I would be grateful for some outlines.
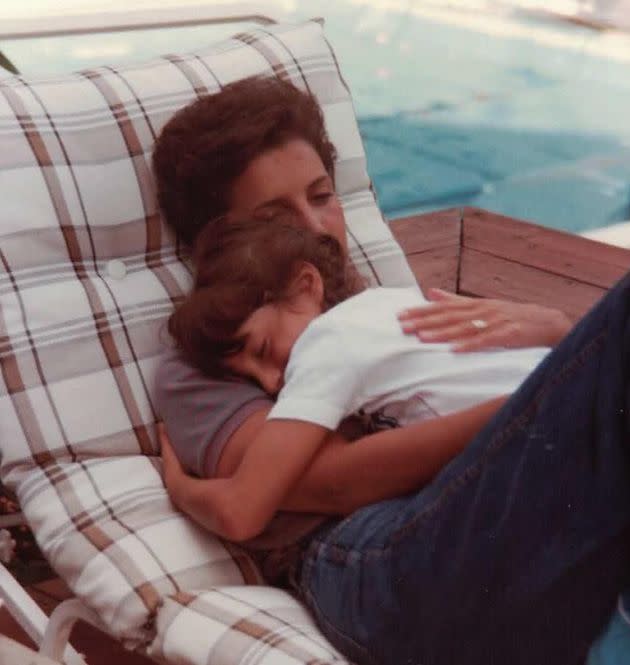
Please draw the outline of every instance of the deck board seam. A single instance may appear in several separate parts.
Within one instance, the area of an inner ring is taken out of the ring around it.
[[[472,244],[464,238],[462,238],[462,246],[463,248],[481,252],[517,263],[522,263],[522,260],[500,253],[500,249],[482,248],[476,245],[474,240]],[[592,267],[607,267],[618,268],[621,270],[627,270],[628,264],[616,261],[612,262],[604,259],[594,259],[583,256],[577,255],[574,257],[584,262],[587,261]],[[536,248],[548,251],[554,250],[552,246]],[[555,250],[559,253],[569,256],[571,252]],[[545,268],[532,264],[524,264],[544,270]]]
[[[459,209],[459,218],[458,222],[459,226],[459,250],[457,258],[457,262],[455,280],[455,293],[460,293],[461,280],[463,267],[462,265],[463,257],[462,249],[464,248],[464,208]]]
[[[500,254],[475,248],[464,246],[463,249],[485,255],[523,267],[542,272],[546,274],[572,281],[573,282],[586,285],[605,290],[610,288],[609,284],[605,285],[588,281],[585,279],[579,278],[535,265],[507,257]],[[461,254],[460,256],[460,266],[461,264]],[[459,278],[459,269],[458,271],[458,280]]]

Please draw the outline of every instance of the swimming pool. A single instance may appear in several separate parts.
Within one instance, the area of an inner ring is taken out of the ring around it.
[[[288,0],[280,3],[288,19],[317,15],[326,17],[327,30],[353,94],[368,157],[369,167],[382,208],[390,216],[464,204],[475,205],[558,228],[580,232],[630,218],[630,36],[622,33],[607,33],[578,25],[534,17],[481,2],[366,0],[311,0],[302,4]],[[199,27],[8,42],[1,47],[24,74],[46,75],[111,62],[138,59],[164,52],[195,48],[235,28]]]

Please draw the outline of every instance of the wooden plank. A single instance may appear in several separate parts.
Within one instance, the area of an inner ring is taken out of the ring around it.
[[[24,630],[13,616],[9,612],[5,606],[0,606],[0,636],[4,635],[23,644],[32,648],[37,648],[37,644]],[[6,664],[2,661],[0,661],[4,665]]]
[[[572,320],[577,320],[605,293],[607,289],[562,276],[507,259],[463,247],[460,257],[460,269],[459,292],[466,295],[504,299],[514,301],[535,303],[559,309],[567,313]]]
[[[58,605],[60,600],[52,596],[33,587],[28,587],[27,592],[29,595],[43,611],[48,617]]]
[[[452,290],[456,289],[460,247],[460,212],[457,208],[423,215],[412,216],[392,221],[389,226],[406,255],[410,266],[422,288],[432,286]]]
[[[392,221],[390,226],[406,254],[412,270],[423,288],[433,286],[480,297],[491,297],[558,307],[576,321],[626,272],[624,263],[630,267],[630,251],[614,247],[511,218],[468,207],[464,212],[463,232],[460,237],[459,210],[447,210]],[[611,256],[613,264],[606,262]]]
[[[459,247],[445,247],[407,256],[409,264],[418,282],[422,288],[435,287],[455,292],[457,286],[457,275],[459,263]]]
[[[55,577],[29,586],[29,590],[43,593],[56,600],[59,602],[73,597],[72,593],[65,582],[61,578]]]
[[[624,275],[630,267],[630,251],[563,232],[477,209],[467,208],[464,212],[462,243],[465,247],[580,281],[596,286],[608,288]]]
[[[411,254],[447,246],[459,246],[461,231],[461,214],[459,209],[450,209],[393,220],[390,223],[390,228],[403,248],[406,254]]]
[[[59,665],[59,661],[54,661],[37,653],[37,652],[10,638],[0,635],[0,663],[14,665]]]

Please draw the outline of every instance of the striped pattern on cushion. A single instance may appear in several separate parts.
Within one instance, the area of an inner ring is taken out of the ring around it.
[[[149,620],[159,609],[164,597],[184,590],[242,583],[259,584],[263,581],[255,564],[242,549],[216,539],[174,510],[164,487],[157,461],[146,456],[130,455],[86,460],[79,463],[58,462],[54,467],[54,481],[50,479],[51,469],[39,468],[30,473],[19,486],[18,497],[21,505],[28,506],[28,520],[43,546],[51,564],[77,595],[97,610],[111,632],[132,646],[146,645],[154,638],[154,627]]]
[[[172,113],[196,97],[217,91],[222,85],[250,75],[279,75],[314,93],[322,105],[330,135],[338,150],[337,185],[346,214],[352,259],[373,282],[394,285],[413,284],[413,276],[374,203],[350,96],[319,24],[282,25],[242,34],[194,54],[165,56],[141,65],[102,68],[36,82],[13,76],[0,81],[0,413],[1,481],[16,493],[43,550],[74,591],[103,616],[113,632],[135,644],[146,643],[154,631],[153,617],[165,594],[257,580],[247,557],[196,530],[166,501],[156,468],[155,413],[151,387],[165,339],[164,320],[189,287],[191,275],[181,251],[164,227],[157,211],[149,165],[154,140]]]
[[[241,587],[216,588],[205,592],[182,593],[166,598],[157,620],[159,635],[147,651],[152,657],[181,665],[232,665],[236,663],[251,665],[350,665],[347,661],[332,647],[319,631],[309,613],[286,591],[264,587]]]

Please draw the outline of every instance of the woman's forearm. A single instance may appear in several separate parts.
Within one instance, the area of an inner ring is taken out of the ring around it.
[[[362,506],[412,491],[427,483],[452,459],[460,453],[508,398],[500,397],[457,413],[408,426],[380,432],[363,438],[351,444],[336,442],[321,449],[305,473],[281,505],[284,510],[318,512],[345,515]]]

